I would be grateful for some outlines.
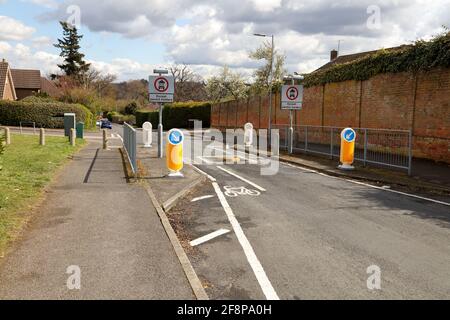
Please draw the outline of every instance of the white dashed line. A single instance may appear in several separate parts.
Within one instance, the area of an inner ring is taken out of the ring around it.
[[[203,200],[209,199],[215,197],[212,195],[208,195],[206,196],[198,197],[191,200],[192,203],[197,202]]]
[[[214,239],[226,234],[230,232],[230,231],[225,229],[221,229],[217,231],[205,236],[198,239],[190,242],[190,245],[193,247],[198,246]]]

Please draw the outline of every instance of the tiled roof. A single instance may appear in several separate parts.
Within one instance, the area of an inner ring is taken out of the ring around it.
[[[44,77],[41,77],[41,92],[44,92],[48,94],[49,96],[54,97],[60,97],[62,93],[61,94],[61,90],[57,87],[55,85],[53,82]]]
[[[9,63],[4,60],[0,61],[0,99],[3,99],[5,93],[4,91],[6,87],[6,83],[8,79],[8,75],[10,78],[10,84],[14,85],[14,83],[12,77],[10,73]],[[14,89],[13,90],[13,98],[16,99],[16,93]]]
[[[315,71],[323,71],[328,69],[335,65],[349,63],[365,57],[376,53],[380,51],[378,50],[374,50],[376,51],[371,51],[353,54],[347,55],[343,55],[338,57],[332,61],[326,64],[320,68]],[[404,45],[402,46],[385,49],[387,51],[397,51],[409,47],[408,45]]]
[[[40,89],[41,87],[41,75],[40,70],[29,70],[15,69],[11,69],[15,87],[17,89]]]
[[[6,82],[8,67],[8,63],[0,61],[0,99],[2,99],[3,98],[4,90]]]

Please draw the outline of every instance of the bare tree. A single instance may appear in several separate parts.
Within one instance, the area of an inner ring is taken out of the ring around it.
[[[174,77],[176,82],[176,101],[184,102],[185,101],[201,101],[206,99],[205,84],[201,76],[195,73],[188,65],[184,64],[174,65],[169,68],[170,72]]]
[[[88,71],[83,74],[81,81],[81,85],[86,89],[95,90],[99,96],[102,96],[105,90],[108,89],[111,84],[116,80],[116,76],[109,74],[103,74],[99,71],[92,68],[91,67]]]

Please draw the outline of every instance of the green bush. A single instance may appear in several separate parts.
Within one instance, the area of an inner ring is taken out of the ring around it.
[[[199,120],[203,122],[203,127],[208,128],[210,127],[211,119],[211,104],[207,102],[189,102],[185,103],[179,103],[169,104],[164,107],[163,114],[163,123],[165,131],[174,128],[189,128],[189,120]],[[154,128],[158,127],[159,115],[157,111],[140,110],[136,112],[136,124],[138,127],[142,127],[143,123],[147,121],[151,122]]]
[[[138,105],[137,102],[133,101],[126,106],[124,111],[126,115],[134,115],[138,109]]]
[[[64,124],[63,117],[64,113],[75,113],[77,121],[81,121],[85,123],[86,128],[91,128],[95,127],[95,120],[93,114],[85,107],[81,105],[60,103],[61,102],[27,102],[21,101],[17,102],[11,101],[0,101],[0,125],[19,126],[21,122],[35,122],[36,126],[50,129],[55,128],[63,128]]]

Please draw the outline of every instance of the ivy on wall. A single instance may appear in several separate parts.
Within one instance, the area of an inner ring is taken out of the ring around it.
[[[450,32],[446,31],[447,32],[437,36],[429,41],[417,40],[414,45],[400,47],[398,50],[380,50],[375,53],[347,63],[335,65],[328,69],[322,71],[318,71],[305,76],[304,84],[305,88],[328,83],[352,80],[362,81],[367,80],[376,75],[386,73],[413,72],[424,71],[439,67],[450,68]]]

